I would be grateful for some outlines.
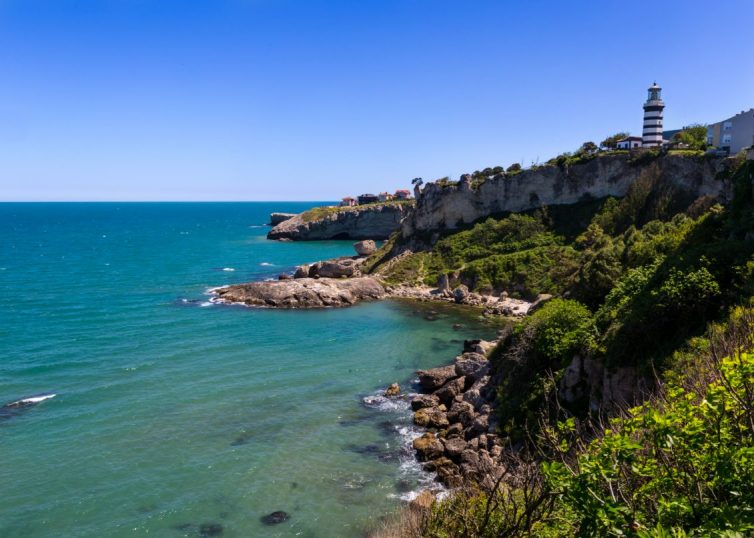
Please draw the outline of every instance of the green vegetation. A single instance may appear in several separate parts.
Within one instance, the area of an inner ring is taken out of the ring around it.
[[[726,327],[713,326],[703,349],[688,357],[695,367],[673,377],[649,400],[614,419],[605,427],[568,417],[545,428],[535,439],[541,454],[547,455],[538,461],[530,455],[507,455],[508,472],[494,488],[487,491],[471,488],[435,505],[423,532],[426,537],[573,536],[679,537],[696,536],[735,537],[750,536],[754,531],[754,401],[754,355],[743,350],[754,346],[754,311],[748,308],[734,310]]]
[[[706,150],[707,146],[707,126],[703,125],[692,125],[687,127],[675,134],[672,141],[676,144],[679,144],[691,150]]]
[[[354,211],[357,211],[366,207],[389,205],[411,205],[416,202],[413,200],[390,200],[383,202],[377,202],[355,206],[324,206],[312,208],[302,214],[302,220],[305,222],[311,222],[317,220],[323,219],[335,214]]]
[[[624,198],[596,200],[489,219],[438,239],[432,251],[404,255],[399,261],[374,266],[395,284],[405,280],[433,284],[443,273],[477,291],[502,292],[529,298],[547,292],[558,295],[513,330],[490,355],[497,386],[497,411],[501,437],[508,443],[506,474],[492,490],[475,486],[436,505],[424,529],[425,537],[471,536],[754,536],[754,295],[754,163],[739,159],[722,175],[734,185],[734,199],[725,207],[661,182],[655,159],[659,151],[636,154],[643,171]],[[607,394],[622,389],[603,385],[603,375],[626,371],[636,387],[645,386],[644,403],[628,410]],[[588,368],[590,373],[574,378],[570,368]]]

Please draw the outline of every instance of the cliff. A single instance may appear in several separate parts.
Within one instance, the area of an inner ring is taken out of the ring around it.
[[[459,228],[491,215],[525,211],[545,205],[570,204],[589,199],[611,196],[623,197],[634,182],[643,174],[655,174],[660,183],[688,193],[692,197],[710,196],[725,199],[729,196],[724,183],[715,178],[724,167],[724,159],[695,156],[669,154],[652,159],[651,155],[632,157],[627,154],[598,156],[584,163],[572,166],[544,165],[512,175],[500,175],[489,179],[474,188],[468,180],[451,185],[436,183],[427,184],[418,196],[416,210],[402,223],[402,233],[405,239],[421,233]]]
[[[288,240],[369,239],[386,239],[399,228],[401,222],[413,206],[409,203],[394,203],[372,204],[363,206],[349,207],[329,207],[317,208],[295,216],[275,226],[267,235],[267,239]]]

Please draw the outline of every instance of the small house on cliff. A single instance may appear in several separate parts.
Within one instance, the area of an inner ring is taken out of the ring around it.
[[[642,137],[630,136],[619,140],[616,144],[616,148],[626,150],[630,149],[634,149],[642,147]]]

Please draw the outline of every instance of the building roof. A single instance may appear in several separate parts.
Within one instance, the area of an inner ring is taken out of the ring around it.
[[[617,141],[617,143],[619,143],[627,141],[642,141],[643,139],[642,137],[634,136],[630,136],[626,137]]]

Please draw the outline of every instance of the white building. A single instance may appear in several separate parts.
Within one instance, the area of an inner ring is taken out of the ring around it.
[[[640,137],[630,136],[623,139],[619,140],[616,144],[617,149],[622,149],[626,150],[639,148],[642,147],[642,143],[643,139]]]
[[[727,151],[732,155],[737,153],[743,149],[754,145],[754,108],[747,111],[743,111],[736,115],[720,122],[715,123],[708,126],[708,144]]]

